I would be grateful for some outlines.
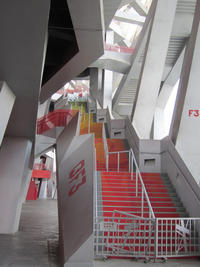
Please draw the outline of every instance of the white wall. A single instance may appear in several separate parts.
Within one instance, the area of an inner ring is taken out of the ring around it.
[[[174,145],[169,138],[165,138],[162,142],[161,168],[163,173],[167,173],[181,200],[184,206],[189,213],[190,217],[200,217],[200,189],[187,167],[184,163],[174,146]]]

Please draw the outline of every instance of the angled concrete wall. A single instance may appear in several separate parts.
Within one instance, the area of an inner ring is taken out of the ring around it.
[[[63,260],[63,265],[67,267],[93,267],[93,190],[94,168],[95,164],[94,139],[94,134],[92,134],[75,137],[64,155],[61,149],[61,141],[59,146],[57,146],[57,168],[58,190],[59,223],[61,253]]]
[[[28,166],[31,152],[32,143],[28,139],[22,138],[16,138],[6,137],[3,141],[0,153],[0,171],[1,169],[0,180],[0,233],[8,234],[15,233],[18,229],[21,210],[21,207],[26,195],[27,189],[27,185],[30,181],[29,170]]]
[[[0,123],[0,147],[4,136],[4,134],[6,129],[10,116],[15,100],[16,97],[15,96],[9,87],[6,83],[7,82],[0,81]]]

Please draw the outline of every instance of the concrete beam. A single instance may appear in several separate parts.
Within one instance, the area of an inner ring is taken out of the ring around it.
[[[200,60],[199,62],[200,54],[200,1],[197,1],[196,6],[191,35],[187,46],[181,73],[180,82],[178,92],[171,129],[170,135],[179,153],[194,177],[199,184],[200,180],[199,162],[200,152],[200,147],[199,138],[200,134],[199,117],[198,113],[200,113],[199,101],[200,95],[199,87],[200,81],[199,68],[200,70]],[[189,114],[189,110],[197,110],[190,113]]]
[[[104,13],[105,29],[107,30],[115,14],[115,13],[119,7],[120,4],[122,0],[103,0]]]
[[[173,88],[180,77],[181,71],[182,66],[185,53],[185,48],[184,48],[181,53],[173,67],[171,71],[168,75],[162,86],[161,91],[158,98],[157,103],[157,107],[164,109],[166,105],[168,99],[170,95]],[[169,88],[170,86],[171,90],[169,90]]]
[[[144,5],[142,4],[140,0],[123,0],[120,6],[121,7],[128,4],[132,6],[138,14],[142,16],[146,16],[148,12],[148,11]]]
[[[6,131],[6,135],[20,137],[26,136],[33,141],[35,137],[36,123],[38,107],[38,99],[40,91],[44,61],[46,50],[48,25],[50,4],[51,0],[46,0],[42,1],[38,0],[26,0],[28,1],[20,0],[16,1],[8,0],[0,0],[0,32],[1,36],[0,49],[0,80],[4,81],[8,84],[16,98]]]
[[[118,26],[113,20],[109,26],[109,28],[115,32],[115,34],[116,34],[123,39],[126,39],[126,37],[123,33],[120,27],[119,28],[119,24]]]
[[[105,51],[104,55],[90,65],[90,67],[92,67],[109,70],[120,73],[126,74],[129,70],[131,66],[131,62],[130,64],[131,59],[131,55],[129,54],[127,54],[109,51]]]
[[[138,15],[128,14],[123,13],[125,12],[117,11],[115,14],[114,18],[119,21],[125,22],[127,23],[136,24],[142,26],[144,24],[145,18],[146,17],[142,17]]]
[[[156,4],[156,8],[149,37],[147,42],[144,60],[137,91],[138,91],[137,99],[136,104],[133,110],[132,114],[133,120],[133,124],[137,130],[139,134],[142,139],[149,139],[151,131],[153,119],[155,111],[156,103],[159,91],[166,58],[171,34],[176,10],[177,0],[158,0],[153,2],[157,3]]]
[[[135,10],[138,14],[142,16],[146,16],[148,12],[148,11],[144,5],[142,4],[140,0],[135,0],[130,3],[130,4]]]
[[[149,30],[149,26],[152,19],[153,15],[155,11],[155,3],[154,1],[150,9],[141,32],[140,31],[140,35],[139,35],[135,46],[131,65],[132,65],[128,73],[123,78],[120,83],[118,88],[116,91],[112,102],[113,108],[117,113],[117,106],[119,102],[120,96],[121,95],[131,79],[132,79],[133,75],[135,79],[139,78],[138,72],[138,68],[140,71],[141,65],[141,63],[139,63],[139,60],[143,51],[145,47]]]
[[[61,88],[68,82],[75,78],[79,74],[87,68],[87,67],[104,53],[104,26],[103,9],[103,5],[101,0],[85,0],[83,6],[82,1],[67,0],[70,13],[75,32],[78,45],[79,51],[72,59],[63,66],[61,70],[56,73],[53,77],[44,84],[41,90],[40,101],[42,103],[47,99],[54,93]]]

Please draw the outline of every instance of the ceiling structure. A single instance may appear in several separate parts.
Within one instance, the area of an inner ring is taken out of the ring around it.
[[[89,0],[84,4],[85,8],[81,8],[72,0],[65,1],[61,0],[59,4],[54,0],[51,8],[49,28],[49,44],[47,49],[47,53],[43,79],[43,84],[40,101],[43,102],[54,93],[72,79],[89,79],[89,68],[84,69],[87,66],[94,68],[110,70],[114,72],[116,81],[112,91],[114,91],[112,103],[113,111],[117,114],[121,116],[131,115],[133,104],[135,101],[138,88],[138,83],[144,55],[145,45],[149,29],[148,28],[150,23],[148,11],[152,0],[104,0],[101,8],[98,3],[93,3]],[[161,86],[169,76],[181,54],[190,35],[196,0],[178,0],[175,19],[170,39]],[[132,47],[135,49],[139,40],[139,33],[144,29],[145,34],[137,52],[137,56],[133,53],[129,53],[104,50],[102,40],[104,25],[106,30],[114,31],[114,35],[115,45]],[[89,6],[95,11],[91,19],[94,19],[95,14],[100,7],[101,13],[96,16],[95,23],[90,20],[89,15],[90,11]],[[70,45],[72,58],[68,57],[65,50]],[[66,15],[68,18],[63,27],[57,27],[64,19]],[[55,49],[54,41],[60,45],[61,49]],[[88,40],[86,49],[84,39]],[[57,20],[61,11],[61,19]],[[57,59],[54,63],[55,56]]]
[[[44,81],[41,89],[40,100],[41,103],[45,102],[53,94],[71,80],[84,71],[87,67],[89,65],[103,54],[104,50],[104,44],[103,40],[104,34],[103,6],[101,0],[85,0],[83,5],[81,1],[67,0],[67,7],[64,8],[62,2],[62,11],[68,17],[70,13],[70,18],[67,19],[67,23],[62,21],[63,25],[63,28],[70,27],[69,29],[62,29],[67,31],[65,35],[67,38],[71,35],[71,45],[73,45],[72,52],[73,57],[70,57],[64,48],[60,52],[58,48],[52,51],[54,46],[50,43],[50,56],[47,55],[47,70],[48,68],[48,57],[59,55],[61,54],[61,59],[47,77],[44,76]],[[57,21],[57,14],[59,14],[57,7],[57,0],[54,1],[55,7],[52,12],[54,15],[54,10],[56,14],[52,20],[53,28]],[[59,36],[63,36],[63,32],[53,31],[53,40]],[[64,40],[67,44],[66,50],[70,41]],[[55,69],[58,71],[52,75]],[[52,29],[51,23],[49,29]],[[86,74],[82,74],[83,78]],[[61,2],[66,1],[58,0]],[[76,36],[76,42],[74,41]],[[71,32],[74,31],[74,34]]]
[[[146,41],[144,36],[143,46],[141,43],[137,57],[133,55],[128,58],[122,54],[117,58],[115,55],[115,62],[111,56],[110,65],[108,57],[106,57],[107,51],[95,64],[101,68],[103,64],[107,69],[124,74],[122,77],[118,87],[113,97],[113,111],[122,116],[131,115],[133,104],[135,100],[137,92],[140,72],[144,56],[144,50]],[[171,35],[162,80],[163,84],[164,83],[180,56],[185,46],[190,35],[196,2],[196,0],[178,0],[175,18]],[[121,11],[122,9],[116,11],[114,18],[127,23],[127,24],[133,24],[145,27],[144,23],[148,24],[148,16],[145,22],[145,18],[147,11],[140,1],[134,1],[124,0],[120,7],[122,8],[124,3],[129,5],[129,10],[132,6],[138,14],[127,14],[127,10]],[[119,27],[114,28],[111,23],[111,29],[115,31],[116,29],[116,35],[125,38],[123,34],[119,32]],[[138,38],[132,40],[130,46],[135,47],[136,41]],[[125,39],[123,43],[127,44]],[[117,62],[117,68],[115,67]],[[143,6],[142,11],[141,6]]]

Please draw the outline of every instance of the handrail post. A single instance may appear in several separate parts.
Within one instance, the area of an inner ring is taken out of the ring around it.
[[[108,171],[109,163],[109,153],[106,153],[106,171]]]
[[[133,152],[131,149],[131,180],[133,181],[134,165],[133,166],[134,162]]]
[[[120,153],[118,151],[118,173],[119,171],[119,161]]]
[[[142,200],[141,213],[142,218],[144,214],[144,190],[142,186],[142,193],[141,191],[142,195]]]
[[[129,173],[131,170],[131,151],[129,149]]]
[[[138,169],[136,167],[136,198],[138,195]]]
[[[159,219],[155,218],[155,238],[154,243],[155,249],[154,247],[155,251],[155,258],[159,257],[158,256],[158,220]]]

